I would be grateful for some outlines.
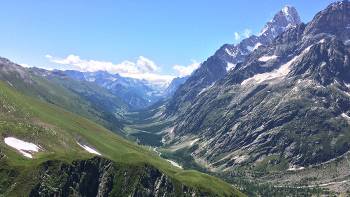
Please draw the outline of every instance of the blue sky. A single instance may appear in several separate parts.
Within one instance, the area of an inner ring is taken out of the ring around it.
[[[314,0],[310,1],[300,0],[263,0],[191,0],[166,1],[162,0],[114,0],[80,0],[22,1],[12,0],[10,1],[1,1],[0,24],[1,28],[0,35],[0,55],[21,64],[48,68],[77,69],[77,65],[72,66],[68,63],[79,61],[78,69],[86,69],[82,64],[101,66],[105,68],[117,67],[124,72],[135,72],[134,67],[141,67],[145,72],[153,72],[157,75],[149,77],[155,77],[159,75],[178,76],[179,74],[173,66],[189,70],[211,55],[224,43],[236,43],[234,32],[241,33],[248,29],[257,34],[271,17],[285,5],[291,5],[297,8],[303,22],[309,22],[314,15],[333,1],[329,0]]]

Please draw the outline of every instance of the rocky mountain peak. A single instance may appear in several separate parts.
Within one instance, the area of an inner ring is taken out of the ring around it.
[[[268,40],[268,41],[272,41],[274,38],[287,29],[295,26],[301,23],[301,21],[297,11],[294,7],[290,6],[284,6],[280,11],[276,13],[272,20],[267,23],[262,30],[259,35],[261,37]]]
[[[174,114],[184,102],[190,102],[206,88],[223,78],[229,70],[236,69],[240,62],[244,62],[247,56],[251,54],[253,51],[261,46],[267,46],[280,34],[289,28],[294,27],[301,23],[300,18],[295,8],[290,6],[286,6],[278,12],[273,18],[273,19],[266,24],[260,35],[253,35],[248,38],[244,39],[237,45],[231,44],[225,44],[215,52],[217,53],[210,57],[204,62],[200,66],[175,93],[171,100],[168,102],[166,114]]]
[[[305,30],[305,34],[310,34],[314,35],[320,33],[325,33],[330,34],[337,37],[345,41],[350,39],[350,2],[347,0],[333,3],[329,5],[326,9],[319,12],[307,26]]]
[[[294,7],[290,6],[286,6],[276,13],[272,19],[268,22],[257,36],[253,35],[243,40],[237,45],[230,44],[226,44],[221,47],[215,54],[223,60],[228,62],[232,64],[235,64],[243,61],[245,57],[260,46],[263,45],[267,45],[271,43],[275,38],[283,32],[290,28],[294,27],[301,23],[299,15],[297,11]]]

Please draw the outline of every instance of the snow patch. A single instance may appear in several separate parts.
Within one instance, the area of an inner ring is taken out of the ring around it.
[[[246,160],[247,160],[248,156],[246,155],[240,155],[238,156],[233,157],[234,161],[235,159],[235,163],[241,163]]]
[[[262,45],[259,41],[258,43],[257,43],[253,46],[247,46],[247,50],[252,51],[256,50],[258,47]]]
[[[259,41],[258,43],[256,43],[253,49],[254,50],[258,49],[258,47],[262,45]]]
[[[12,87],[14,87],[12,83],[8,81],[6,82]]]
[[[190,144],[190,146],[193,146],[199,139],[198,138],[193,140],[192,140]]]
[[[264,35],[262,34],[266,34],[264,33],[268,30],[268,26],[266,24],[265,26],[258,35],[259,36]]]
[[[214,86],[215,82],[214,82],[209,86],[204,88],[197,94],[199,95],[206,91],[207,90]]]
[[[283,65],[278,69],[276,69],[270,72],[259,74],[254,75],[254,76],[243,81],[242,81],[241,85],[245,85],[246,84],[250,81],[253,80],[257,83],[260,83],[264,81],[273,79],[285,76],[286,75],[289,73],[290,69],[289,67],[291,63],[289,62]]]
[[[225,52],[229,55],[231,56],[235,56],[237,54],[231,51],[227,48],[225,48]]]
[[[349,40],[347,40],[343,43],[346,45],[350,45],[350,38]]]
[[[167,161],[172,165],[179,168],[183,169],[181,165],[180,165],[176,162],[168,159],[164,159]],[[158,147],[154,147],[152,150],[157,153],[160,158],[161,156],[161,152],[158,151],[157,148]]]
[[[235,68],[236,64],[233,64],[228,62],[226,68],[227,72],[228,71]]]
[[[344,83],[347,88],[350,88],[350,83]]]
[[[171,160],[167,159],[166,159],[170,164],[181,169],[182,169],[182,166],[175,162]]]
[[[296,171],[306,169],[304,167],[292,166],[286,170],[289,171]]]
[[[92,148],[86,145],[80,144],[78,141],[77,144],[88,152],[94,154],[102,156],[101,155],[99,152]]]
[[[282,10],[281,10],[283,14],[286,18],[289,23],[293,22],[294,20],[292,16],[291,9],[291,7],[289,6],[284,6],[286,7],[282,8]]]
[[[290,15],[289,10],[289,8],[290,7],[286,6],[282,8],[282,11],[284,15]]]
[[[304,54],[308,52],[312,45],[303,50],[300,54],[296,56],[288,62],[282,65],[277,69],[274,70],[270,72],[263,73],[257,74],[252,77],[245,80],[241,82],[241,85],[244,85],[253,80],[254,81],[257,83],[260,83],[264,81],[278,78],[286,76],[290,71],[290,67],[292,63],[296,61],[299,57],[303,56]]]
[[[4,140],[5,143],[9,146],[16,149],[17,150],[24,156],[30,158],[32,158],[32,153],[37,152],[40,150],[39,146],[36,145],[32,143],[23,141],[13,137],[6,137]]]
[[[258,59],[259,61],[264,62],[275,59],[278,57],[275,55],[271,55],[273,56],[263,56]]]
[[[346,113],[342,113],[341,116],[342,117],[348,121],[349,124],[350,122],[350,118]]]

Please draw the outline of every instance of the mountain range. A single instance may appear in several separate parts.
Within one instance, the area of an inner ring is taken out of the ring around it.
[[[145,80],[141,80],[132,78],[123,77],[118,74],[111,74],[105,71],[87,72],[82,72],[74,70],[64,70],[66,71],[56,70],[50,71],[42,69],[32,68],[40,75],[50,79],[54,78],[63,80],[68,78],[76,81],[85,82],[89,82],[97,85],[108,90],[112,94],[118,97],[131,109],[138,109],[147,107],[153,104],[160,99],[165,97],[166,85],[153,84]]]
[[[189,78],[175,93],[162,112],[161,119],[174,118],[172,125],[164,129],[165,133],[163,137],[164,146],[175,153],[181,151],[191,156],[197,164],[211,171],[229,174],[239,171],[246,176],[250,176],[264,180],[268,179],[275,184],[301,184],[299,176],[309,184],[324,184],[334,189],[346,190],[348,173],[339,169],[346,168],[349,149],[350,113],[349,83],[350,77],[350,1],[335,2],[319,13],[307,24],[301,23],[294,9],[286,6],[263,29],[260,36],[268,35],[275,36],[249,53],[245,43],[254,36],[233,47],[232,54],[241,54],[236,56],[222,55],[229,45],[224,45],[197,70]],[[286,20],[296,22],[291,25],[284,24],[279,34],[268,33],[274,31],[268,28],[277,29],[271,24],[286,13],[290,13]],[[231,63],[237,63],[226,73],[225,66]]]
[[[243,40],[237,45],[231,44],[225,44],[216,51],[214,55],[210,57],[204,62],[201,65],[198,69],[194,71],[183,86],[176,91],[170,102],[167,103],[167,107],[166,116],[175,115],[179,111],[183,110],[183,108],[186,108],[187,104],[193,102],[194,98],[205,88],[210,86],[217,81],[224,77],[229,71],[233,69],[247,57],[251,52],[272,42],[274,38],[284,31],[301,23],[300,18],[294,7],[287,6],[274,15],[272,20],[267,23],[258,36],[253,35]]]
[[[349,158],[350,144],[350,2],[346,0],[332,3],[322,11],[318,12],[310,22],[304,24],[293,6],[285,6],[264,26],[258,35],[253,35],[236,44],[224,44],[189,76],[176,78],[167,86],[156,85],[147,81],[124,77],[103,71],[87,72],[72,70],[47,70],[35,67],[24,68],[5,58],[0,58],[0,194],[6,196],[246,196],[277,196],[348,195],[350,185]]]

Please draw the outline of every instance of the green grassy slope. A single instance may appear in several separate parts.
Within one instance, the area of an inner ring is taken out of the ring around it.
[[[69,81],[65,79],[57,80],[49,80],[39,75],[32,71],[22,67],[8,60],[0,58],[2,61],[0,71],[0,80],[1,80],[13,87],[21,93],[58,106],[72,112],[98,123],[115,132],[121,131],[122,125],[121,119],[117,112],[121,113],[128,107],[120,99],[112,96],[102,89],[94,86],[76,82],[72,80]]]
[[[98,112],[98,119],[100,124],[111,130],[120,134],[120,132],[125,121],[123,115],[128,109],[127,104],[123,102],[120,98],[112,94],[105,89],[91,82],[79,81],[67,78],[53,77],[49,81],[79,96],[80,99],[87,101],[90,105],[89,111]],[[86,116],[94,121],[95,116],[91,118]]]
[[[1,150],[0,155],[1,166],[0,175],[7,172],[7,177],[12,177],[11,173],[21,175],[13,177],[23,177],[30,172],[30,170],[48,160],[60,160],[70,162],[77,159],[85,159],[93,157],[76,144],[76,140],[83,141],[98,150],[104,157],[121,164],[130,165],[141,165],[148,164],[157,168],[173,179],[191,187],[200,188],[201,190],[210,192],[221,196],[238,195],[243,195],[228,184],[216,178],[194,171],[184,171],[171,165],[166,161],[160,158],[154,153],[128,141],[119,137],[113,133],[99,125],[86,119],[53,105],[42,102],[21,94],[1,81],[0,83],[0,133],[1,139],[0,144]],[[11,136],[40,145],[44,151],[34,154],[34,159],[26,159],[16,151],[5,144],[3,140],[6,136]],[[23,183],[15,185],[16,189],[21,190],[26,190],[29,184],[22,180]],[[1,184],[6,186],[6,180],[0,180]],[[12,170],[7,171],[4,168]]]

